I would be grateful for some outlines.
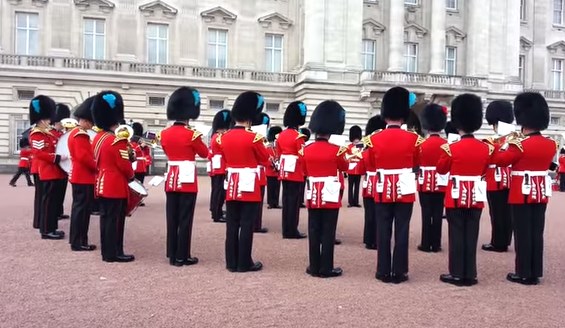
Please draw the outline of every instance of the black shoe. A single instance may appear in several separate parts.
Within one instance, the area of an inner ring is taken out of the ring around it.
[[[269,209],[277,209],[281,207],[277,205],[276,205],[270,205],[266,208]]]
[[[170,261],[170,263],[172,266],[178,267],[181,267],[185,265],[185,261],[183,260],[174,260]]]
[[[71,250],[74,251],[93,251],[97,248],[96,247],[95,245],[80,245],[82,246],[74,247],[76,246],[71,246]]]
[[[69,215],[63,214],[61,215],[60,215],[58,219],[61,220],[65,219],[69,219],[70,218]]]
[[[34,187],[36,185],[32,183],[27,185],[30,187]]]
[[[382,274],[376,273],[375,276],[376,279],[381,281],[385,283],[391,283],[392,281],[392,276],[389,274]]]
[[[431,250],[431,252],[436,253],[441,252],[442,250],[442,248],[440,247],[433,247],[432,245]]]
[[[200,260],[196,257],[189,257],[184,261],[184,265],[188,266],[197,264],[199,261]]]
[[[145,207],[146,206],[145,203],[140,203],[139,206],[141,207]]]
[[[234,273],[232,272],[237,272],[237,269],[235,268],[226,267],[226,268],[228,271]]]
[[[254,230],[255,233],[266,233],[268,232],[268,228],[263,228],[265,227],[258,229]]]
[[[361,208],[363,207],[359,204],[355,204],[357,205],[354,205],[354,207]]]
[[[58,234],[55,232],[50,232],[52,233],[42,234],[41,233],[41,238],[43,239],[56,240],[60,240],[64,238],[64,235]]]
[[[365,248],[368,249],[373,250],[377,250],[377,245],[375,244],[365,244]]]
[[[343,274],[343,270],[340,268],[339,267],[332,269],[330,272],[326,273],[321,273],[320,272],[319,277],[324,278],[328,278],[341,276]]]
[[[395,284],[399,284],[408,281],[409,279],[407,274],[393,274],[392,277],[392,282]]]
[[[473,286],[477,284],[478,284],[478,280],[476,278],[470,279],[469,280],[468,278],[463,280],[464,286]]]
[[[306,208],[306,205],[304,204],[300,204],[300,208]]]
[[[307,235],[303,233],[298,232],[297,234],[289,236],[283,236],[283,239],[303,239],[307,237]]]
[[[65,232],[64,231],[60,231],[58,230],[54,232],[54,233],[63,237],[65,236]]]
[[[351,208],[352,206],[353,205],[349,204],[348,203],[347,208]]]
[[[465,281],[461,278],[455,277],[450,274],[443,274],[441,275],[440,276],[440,281],[457,286],[465,286]]]
[[[482,249],[486,251],[494,252],[498,252],[502,253],[503,252],[507,252],[508,250],[508,248],[498,248],[494,246],[491,244],[484,244],[483,246],[482,244]]]
[[[309,265],[306,270],[306,273],[311,276],[314,277],[318,277],[320,276],[318,272],[312,272],[311,268],[310,267]]]
[[[9,183],[10,186],[15,187],[16,187],[16,184],[14,183]]]
[[[213,222],[218,223],[225,223],[226,221],[227,220],[223,217],[218,219],[213,219]]]
[[[123,262],[123,263],[127,262],[131,262],[135,260],[135,259],[134,255],[128,255],[122,254],[124,255],[120,255],[116,256],[115,261],[116,262]]]
[[[431,252],[431,248],[429,247],[424,247],[421,245],[420,245],[416,248],[420,251],[424,252],[429,253]]]
[[[334,241],[334,245],[341,245],[342,243],[342,241],[341,240],[336,238]]]
[[[250,267],[246,269],[239,269],[236,271],[241,272],[254,272],[262,270],[263,266],[263,264],[259,261],[257,261]]]
[[[524,285],[536,285],[539,283],[539,279],[537,278],[523,278],[514,273],[509,273],[507,276],[507,280],[514,283],[518,283]]]

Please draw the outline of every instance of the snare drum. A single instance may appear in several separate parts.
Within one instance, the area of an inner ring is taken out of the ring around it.
[[[56,155],[66,156],[66,159],[59,161],[59,167],[68,174],[69,174],[72,168],[72,163],[70,157],[70,153],[68,145],[68,140],[70,132],[68,132],[64,134],[58,139],[56,146],[56,152],[55,150]]]
[[[134,180],[128,184],[129,188],[129,194],[126,214],[129,218],[141,203],[145,197],[147,197],[148,193],[145,187],[138,180]]]

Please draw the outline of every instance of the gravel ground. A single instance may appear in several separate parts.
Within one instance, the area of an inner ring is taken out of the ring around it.
[[[307,240],[281,240],[280,210],[264,210],[264,225],[270,229],[268,234],[254,236],[254,259],[264,262],[264,270],[256,273],[230,273],[226,271],[223,252],[225,225],[211,222],[208,210],[209,180],[205,177],[200,178],[200,191],[196,210],[193,237],[193,256],[199,257],[200,263],[195,266],[177,268],[169,265],[165,255],[165,239],[164,194],[162,187],[150,188],[146,207],[140,208],[126,223],[126,252],[136,255],[136,262],[123,264],[102,262],[99,252],[71,252],[67,239],[63,241],[42,240],[31,226],[33,188],[25,187],[23,179],[17,188],[8,187],[9,176],[3,175],[0,179],[0,191],[3,196],[0,220],[4,233],[0,241],[0,327],[302,327],[514,327],[565,327],[565,321],[565,223],[560,220],[565,209],[565,195],[556,193],[547,212],[545,260],[545,277],[539,286],[522,286],[506,282],[505,275],[513,269],[514,253],[495,254],[478,251],[479,284],[473,287],[462,288],[440,283],[438,277],[447,270],[447,252],[429,254],[416,251],[420,228],[419,207],[413,213],[410,241],[410,281],[400,285],[384,284],[374,279],[377,252],[364,249],[362,242],[362,209],[342,208],[337,235],[344,243],[336,248],[335,261],[345,272],[342,277],[330,279],[312,278],[304,273],[307,263]],[[490,234],[489,214],[483,211],[479,244],[488,242]],[[90,232],[91,241],[99,246],[98,217],[93,217]],[[62,220],[59,227],[68,234],[70,220]],[[301,231],[306,231],[306,211],[302,210]],[[444,225],[443,248],[447,248],[447,226]],[[67,194],[66,213],[70,212],[70,187]]]

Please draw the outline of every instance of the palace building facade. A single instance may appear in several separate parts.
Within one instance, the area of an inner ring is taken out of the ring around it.
[[[230,108],[238,94],[246,90],[254,90],[263,94],[266,100],[266,112],[272,117],[272,124],[280,124],[287,104],[295,100],[303,100],[311,110],[323,99],[336,99],[347,109],[347,124],[364,126],[368,118],[378,113],[383,93],[392,86],[401,85],[413,91],[422,99],[448,104],[455,95],[468,92],[480,95],[486,104],[497,99],[512,100],[519,91],[536,90],[545,95],[552,109],[550,134],[560,138],[565,112],[565,0],[173,0],[0,0],[0,167],[17,164],[18,138],[29,125],[27,116],[29,100],[40,93],[73,107],[98,91],[110,89],[120,92],[124,97],[127,119],[142,122],[147,130],[158,131],[166,125],[166,104],[169,96],[177,87],[186,85],[198,88],[202,95],[202,113],[198,123],[209,124],[217,109]],[[480,133],[491,134],[486,122]]]

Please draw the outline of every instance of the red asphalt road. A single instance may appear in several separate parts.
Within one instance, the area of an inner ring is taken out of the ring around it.
[[[556,193],[548,209],[545,238],[545,277],[539,286],[523,286],[510,283],[505,280],[506,273],[513,271],[514,251],[503,254],[478,251],[479,284],[473,287],[456,287],[439,282],[438,277],[447,270],[447,251],[435,255],[416,251],[420,232],[419,208],[416,203],[410,234],[410,281],[400,285],[384,284],[374,279],[377,252],[364,249],[362,242],[363,209],[342,208],[337,235],[344,243],[336,247],[335,264],[345,269],[342,277],[330,279],[312,278],[304,273],[307,263],[307,240],[281,240],[280,210],[264,210],[264,225],[270,229],[268,234],[254,236],[254,259],[264,262],[264,270],[256,273],[230,273],[225,269],[224,254],[225,225],[211,222],[208,209],[209,181],[207,177],[199,178],[200,187],[193,231],[193,256],[199,257],[200,263],[195,266],[177,268],[169,265],[165,255],[165,197],[162,187],[150,188],[145,207],[139,209],[126,223],[125,249],[136,256],[136,262],[123,264],[101,262],[100,252],[71,252],[68,242],[69,220],[60,221],[60,228],[68,234],[63,241],[42,240],[32,226],[32,208],[33,188],[26,187],[23,178],[16,189],[8,186],[9,177],[4,175],[0,177],[0,191],[3,196],[0,221],[3,233],[0,239],[0,327],[310,327],[565,327],[565,224],[562,219],[565,208],[565,194]],[[482,219],[479,244],[488,242],[490,237],[490,223],[485,209]],[[89,240],[99,246],[99,217],[92,217]],[[302,209],[300,227],[306,233],[307,212]],[[70,212],[71,193],[69,188],[66,201],[66,214]],[[447,225],[444,225],[443,249],[447,249]]]

